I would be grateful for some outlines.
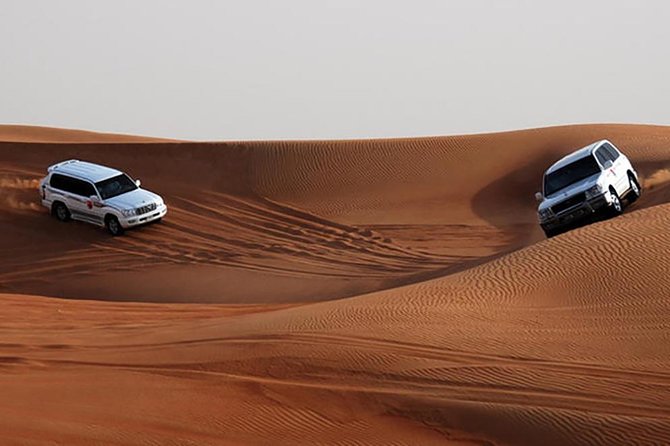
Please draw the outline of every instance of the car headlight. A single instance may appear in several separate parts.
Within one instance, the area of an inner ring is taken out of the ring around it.
[[[589,199],[601,194],[603,192],[603,188],[600,184],[596,184],[596,185],[592,187],[585,191],[585,196],[588,200]]]
[[[546,208],[544,209],[540,209],[538,213],[541,220],[545,220],[551,217],[553,214],[550,208]]]
[[[122,213],[125,217],[129,217],[135,215],[135,209],[124,209],[123,211],[122,209]]]

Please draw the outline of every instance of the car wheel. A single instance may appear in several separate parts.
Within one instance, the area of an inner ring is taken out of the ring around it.
[[[610,212],[611,216],[617,216],[622,214],[623,212],[623,206],[620,198],[616,191],[612,190],[611,189],[610,193],[612,197],[612,202],[610,205]]]
[[[629,203],[633,203],[634,202],[640,197],[641,193],[641,191],[639,185],[637,181],[633,176],[629,174],[629,185],[630,191],[628,195],[628,199]]]
[[[561,232],[555,229],[552,230],[543,228],[546,238],[551,238],[559,234]]]
[[[62,203],[58,202],[54,204],[53,209],[53,214],[59,221],[66,222],[71,219],[71,215],[69,209]]]
[[[111,216],[106,219],[106,227],[110,234],[114,236],[118,236],[123,234],[124,232],[123,228],[118,220],[116,216]]]

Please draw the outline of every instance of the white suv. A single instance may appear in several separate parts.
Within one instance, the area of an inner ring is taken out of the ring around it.
[[[539,222],[548,238],[561,232],[570,226],[596,213],[604,211],[616,216],[623,212],[623,198],[630,204],[639,198],[641,191],[638,176],[628,158],[619,151],[613,144],[606,140],[602,140],[569,154],[555,163],[545,172],[543,180],[543,192],[536,192],[536,199],[541,202],[538,209]]]
[[[39,188],[43,205],[48,208],[55,217],[62,221],[74,219],[106,227],[112,235],[121,235],[126,228],[162,219],[167,214],[167,208],[161,196],[140,188],[140,180],[134,181],[123,172],[107,167],[77,160],[68,160],[49,167],[47,176],[41,180]]]

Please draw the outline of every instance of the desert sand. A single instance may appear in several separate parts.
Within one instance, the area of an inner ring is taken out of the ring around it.
[[[1,445],[90,444],[145,445],[299,445],[670,445],[670,127],[627,125],[583,125],[465,136],[381,140],[205,143],[173,142],[86,132],[11,126],[0,127],[0,322],[0,441]],[[643,178],[644,196],[619,218],[601,221],[545,241],[536,223],[534,197],[544,169],[563,154],[601,138],[609,138],[629,156]],[[36,185],[48,165],[71,157],[118,166],[164,196],[171,210],[165,221],[113,238],[89,224],[56,222],[38,203]]]
[[[53,143],[98,143],[102,142],[111,143],[129,143],[152,142],[174,142],[178,140],[131,135],[103,133],[79,130],[50,127],[23,125],[0,125],[0,142]]]

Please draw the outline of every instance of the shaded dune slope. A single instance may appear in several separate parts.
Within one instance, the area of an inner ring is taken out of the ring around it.
[[[0,146],[3,188],[0,223],[4,239],[0,282],[6,291],[62,295],[67,287],[80,297],[135,298],[133,286],[154,300],[246,302],[254,305],[152,304],[60,300],[26,295],[2,295],[0,362],[0,433],[11,444],[43,444],[46,439],[76,444],[267,444],[662,445],[670,443],[670,309],[667,247],[670,222],[670,128],[644,126],[576,126],[466,137],[340,142],[122,145],[115,148],[101,144],[67,146],[8,144]],[[33,183],[45,164],[72,156],[118,165],[164,193],[173,210],[167,222],[112,240],[86,225],[58,225],[35,209]],[[643,175],[645,195],[624,215],[544,241],[536,229],[532,197],[544,167],[564,153],[606,136],[628,153]],[[145,278],[162,282],[165,289],[146,287]],[[356,294],[352,298],[310,303],[304,302]],[[228,291],[215,279],[234,282]]]

